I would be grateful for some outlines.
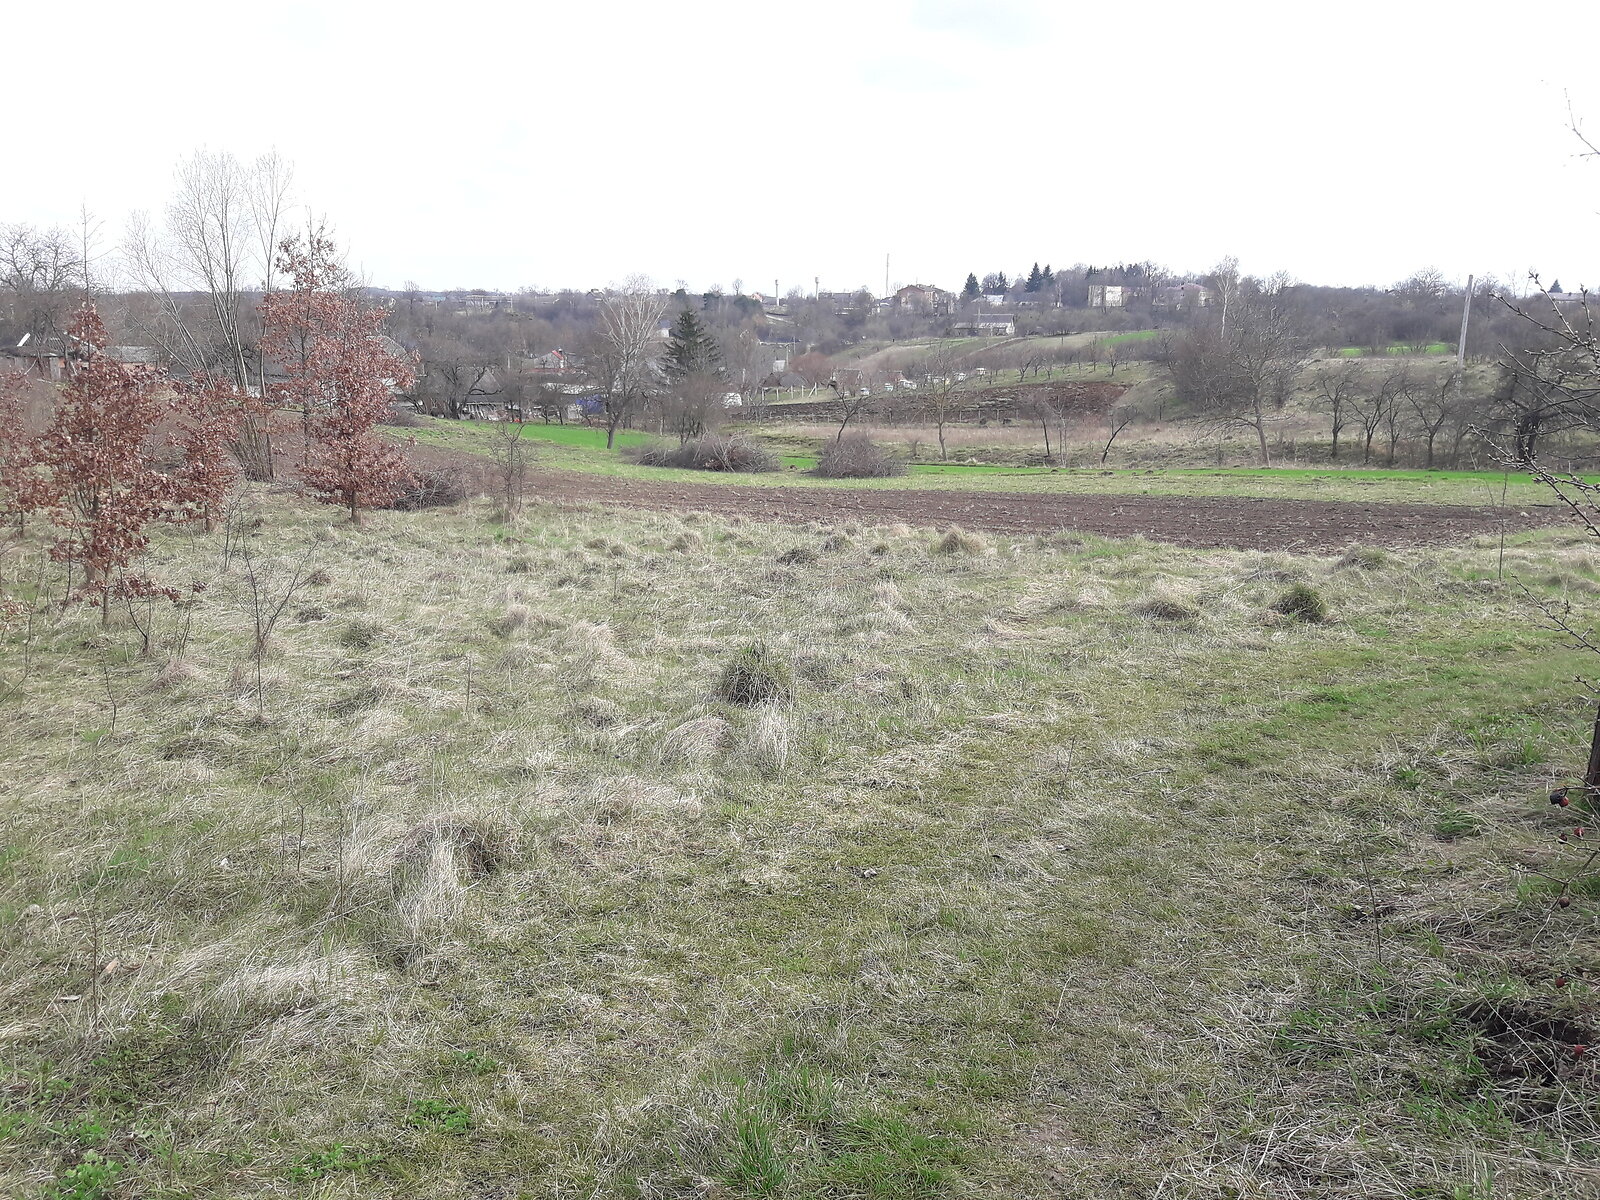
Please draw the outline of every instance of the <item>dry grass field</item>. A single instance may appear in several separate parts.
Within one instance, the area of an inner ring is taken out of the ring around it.
[[[1574,676],[1584,665],[1533,613],[1524,591],[1584,609],[1600,600],[1600,559],[1565,530],[1448,547],[1321,556],[1194,550],[1065,534],[1028,538],[535,506],[510,523],[473,504],[346,525],[285,498],[259,495],[240,508],[225,535],[167,534],[153,556],[161,576],[205,585],[188,608],[98,614],[54,607],[55,575],[0,649],[0,1193],[22,1197],[788,1198],[1435,1197],[1453,1200],[1593,1194],[1600,1177],[1600,1069],[1578,1049],[1598,1030],[1597,888],[1553,889],[1575,852],[1555,835],[1585,819],[1544,799],[1582,764],[1592,710]],[[21,541],[3,559],[7,583],[31,598],[37,544]]]

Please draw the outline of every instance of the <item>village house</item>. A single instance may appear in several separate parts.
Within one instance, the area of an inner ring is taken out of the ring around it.
[[[983,313],[955,322],[952,326],[952,333],[957,336],[1016,336],[1015,315],[992,313]]]
[[[1088,286],[1088,306],[1092,308],[1108,309],[1125,307],[1130,289],[1120,285],[1105,285],[1093,284]]]
[[[1152,302],[1153,307],[1174,311],[1187,310],[1209,307],[1213,298],[1212,290],[1198,283],[1185,283],[1160,287],[1155,290]]]
[[[957,299],[954,294],[932,285],[913,284],[901,288],[895,292],[891,300],[892,306],[902,312],[924,315],[949,315],[954,309]]]
[[[568,354],[560,347],[536,356],[523,358],[521,364],[524,371],[537,376],[560,376],[579,369],[583,366],[581,357]]]

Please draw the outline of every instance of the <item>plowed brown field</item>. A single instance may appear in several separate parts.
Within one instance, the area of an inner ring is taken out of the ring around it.
[[[1215,497],[1176,497],[791,487],[754,487],[731,484],[644,481],[571,471],[534,471],[531,490],[541,498],[562,502],[590,502],[656,510],[701,511],[765,521],[893,523],[939,527],[958,525],[968,529],[1017,534],[1075,530],[1110,537],[1142,536],[1182,546],[1274,550],[1334,550],[1354,543],[1393,546],[1449,541],[1500,530],[1503,515],[1507,534],[1536,528],[1559,519],[1553,507],[1498,510],[1488,507]]]

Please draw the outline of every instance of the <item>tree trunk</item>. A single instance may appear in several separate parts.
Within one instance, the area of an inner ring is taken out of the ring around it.
[[[1600,709],[1598,707],[1591,742],[1590,754],[1584,782],[1585,798],[1588,802],[1590,810],[1594,811],[1594,802],[1600,795]]]

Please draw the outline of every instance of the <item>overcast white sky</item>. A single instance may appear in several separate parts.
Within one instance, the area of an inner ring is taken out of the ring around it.
[[[1422,266],[1506,277],[1536,268],[1566,285],[1600,287],[1600,161],[1582,161],[1566,123],[1566,96],[1600,135],[1600,6],[1485,3],[1071,3],[1066,0],[810,0],[778,5],[745,0],[220,4],[94,2],[72,7],[71,29],[5,58],[12,150],[0,162],[0,222],[73,223],[82,202],[102,217],[113,242],[133,209],[161,210],[177,159],[201,145],[250,157],[273,146],[296,164],[297,199],[331,218],[357,265],[379,286],[589,287],[643,272],[668,285],[770,287],[882,288],[886,252],[892,281],[959,287],[967,272],[1140,259],[1201,271],[1229,252],[1256,274],[1283,269],[1308,282],[1388,284]]]

